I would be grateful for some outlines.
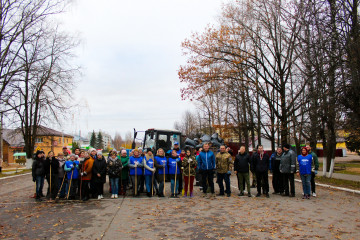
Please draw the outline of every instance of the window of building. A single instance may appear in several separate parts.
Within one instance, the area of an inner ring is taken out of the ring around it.
[[[35,139],[35,143],[43,143],[43,138],[42,137],[38,137]]]

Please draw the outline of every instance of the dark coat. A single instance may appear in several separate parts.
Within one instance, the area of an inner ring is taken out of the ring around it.
[[[45,166],[44,161],[46,161],[42,158],[38,158],[37,155],[34,159],[32,166],[32,175],[34,179],[37,176],[45,176]]]
[[[105,160],[103,156],[101,159],[98,158],[94,161],[92,171],[93,171],[93,175],[92,177],[94,180],[94,182],[98,182],[105,183],[106,181],[106,171],[107,165]],[[99,177],[97,176],[98,172],[101,176]]]
[[[250,157],[249,154],[245,153],[244,154],[240,154],[236,155],[236,157],[234,163],[234,171],[236,171],[240,173],[248,173],[249,171],[249,167],[251,163]]]
[[[265,153],[264,152],[262,160],[259,153],[254,153],[253,157],[252,158],[252,169],[256,172],[267,172],[269,169],[269,161],[270,157]]]
[[[51,173],[54,177],[54,175],[58,175],[59,169],[59,162],[57,158],[53,157],[51,159],[48,157],[47,157],[44,162],[44,167],[46,176],[49,176],[50,174],[50,164],[51,166]]]

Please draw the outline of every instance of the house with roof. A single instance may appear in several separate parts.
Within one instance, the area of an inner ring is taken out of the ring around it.
[[[37,132],[37,136],[35,140],[34,152],[39,149],[44,151],[46,154],[50,151],[53,151],[56,155],[61,152],[63,147],[68,147],[66,148],[71,149],[73,140],[73,136],[44,126],[39,126]],[[24,150],[25,145],[22,133],[19,129],[3,129],[3,159],[5,163],[11,164],[15,164],[17,158],[25,157]]]

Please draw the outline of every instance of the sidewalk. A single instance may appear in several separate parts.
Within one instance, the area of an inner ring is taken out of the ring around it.
[[[338,179],[347,180],[353,181],[360,182],[360,175],[343,174],[339,173],[333,173],[332,178]],[[322,176],[323,174],[323,172],[322,171],[318,171],[317,177],[318,176]],[[328,177],[328,172],[327,175]]]

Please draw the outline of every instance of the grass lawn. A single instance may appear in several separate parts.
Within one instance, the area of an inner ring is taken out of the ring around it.
[[[16,170],[3,170],[1,174],[0,172],[0,178],[11,176],[18,175],[31,172],[33,170],[29,169],[19,169],[16,174]],[[4,174],[4,172],[12,172],[15,171],[15,173],[9,174]]]
[[[330,178],[319,176],[318,175],[315,179],[315,182],[319,183],[326,184],[333,186],[342,187],[348,188],[356,190],[360,190],[360,182],[346,180]]]
[[[352,162],[350,163],[335,163],[335,168],[334,172],[337,173],[347,174],[354,175],[360,175],[360,162]],[[321,163],[319,163],[319,170],[322,170],[323,164]],[[341,168],[344,170],[336,170],[336,168]]]

